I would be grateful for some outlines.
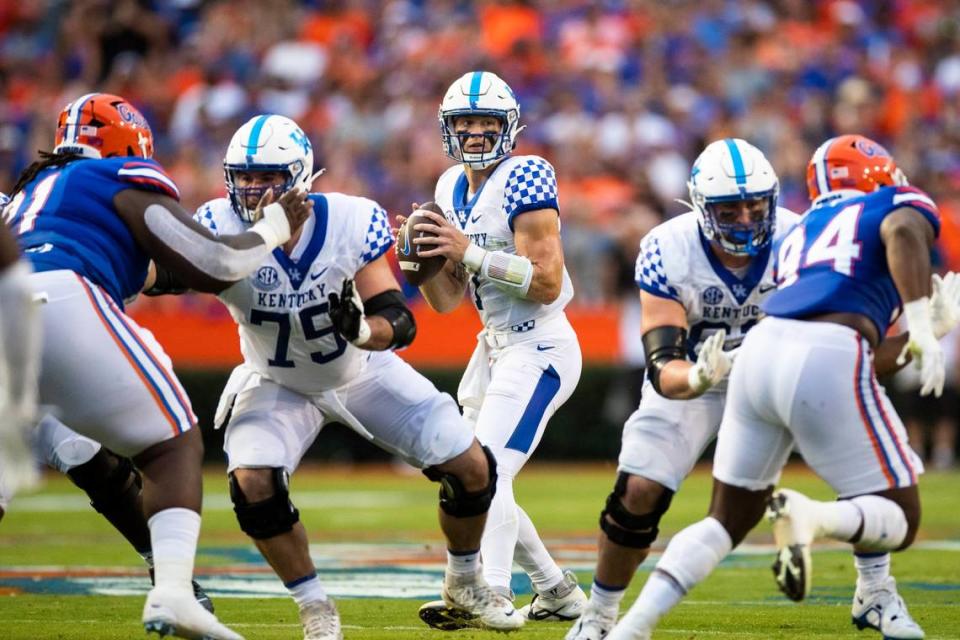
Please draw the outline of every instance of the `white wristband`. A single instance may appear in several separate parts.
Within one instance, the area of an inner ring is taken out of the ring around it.
[[[469,243],[465,251],[462,263],[467,269],[474,273],[479,272],[482,268],[484,260],[488,252],[474,243]]]
[[[278,247],[291,238],[291,231],[285,211],[279,203],[271,203],[262,209],[262,218],[250,228],[250,231],[256,233],[262,237],[266,245],[272,249]]]
[[[908,331],[912,334],[925,334],[934,335],[928,296],[905,303],[903,306],[904,314],[906,319]]]
[[[351,341],[352,344],[358,347],[362,347],[364,345],[370,340],[372,333],[370,326],[365,317],[362,317],[360,321],[359,329],[357,338]]]

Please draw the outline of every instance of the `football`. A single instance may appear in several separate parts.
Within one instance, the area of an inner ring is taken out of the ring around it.
[[[418,212],[422,210],[430,211],[443,215],[441,208],[433,202],[429,202],[420,206],[419,210],[413,212],[397,233],[396,249],[399,265],[406,281],[413,286],[419,286],[434,277],[444,266],[446,258],[442,256],[436,256],[421,258],[418,254],[419,247],[412,242],[413,238],[428,236],[436,236],[433,232],[413,229],[414,225],[422,223],[434,225],[433,221]]]

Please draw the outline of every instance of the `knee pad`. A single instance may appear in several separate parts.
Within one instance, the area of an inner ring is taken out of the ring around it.
[[[233,471],[228,473],[230,495],[241,530],[252,538],[263,540],[291,531],[293,527],[299,520],[299,512],[289,499],[288,476],[284,468],[271,468],[274,492],[268,499],[251,503],[245,498]]]
[[[659,521],[670,505],[674,492],[665,488],[652,512],[640,515],[630,513],[623,504],[621,497],[625,495],[629,474],[621,472],[618,476],[613,492],[608,496],[605,507],[600,516],[600,528],[612,542],[622,546],[639,549],[648,549],[659,534]]]
[[[860,546],[882,551],[890,551],[899,549],[904,542],[909,532],[909,524],[902,508],[895,502],[884,497],[875,495],[862,495],[851,499],[850,502],[858,508],[861,514],[863,523],[862,532],[859,538],[853,541]]]
[[[486,513],[489,508],[496,491],[497,471],[496,459],[488,447],[481,446],[488,462],[489,472],[489,482],[485,488],[476,492],[468,492],[459,478],[452,474],[442,472],[433,467],[428,467],[422,471],[429,480],[440,483],[439,502],[441,509],[450,516],[461,518],[477,516]]]
[[[67,475],[73,483],[87,493],[92,507],[100,513],[106,516],[119,509],[125,509],[138,496],[142,489],[142,478],[129,459],[115,454],[102,447],[90,460],[67,471]]]

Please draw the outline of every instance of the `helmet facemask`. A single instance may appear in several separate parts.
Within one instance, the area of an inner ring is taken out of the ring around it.
[[[515,137],[519,131],[518,127],[519,115],[516,110],[503,111],[483,110],[458,110],[449,112],[440,111],[441,134],[446,155],[474,169],[484,169],[494,164],[513,150]],[[457,132],[455,125],[457,118],[462,116],[495,117],[500,123],[500,131],[479,133]],[[464,150],[464,146],[470,137],[482,136],[491,142],[490,149],[477,153],[471,153]]]
[[[755,256],[772,242],[775,226],[775,217],[778,188],[769,192],[753,194],[712,198],[694,197],[694,205],[700,216],[703,232],[707,239],[717,243],[727,254],[739,256]],[[748,223],[722,221],[723,216],[718,214],[719,205],[745,201],[754,203],[762,213],[761,217]]]
[[[224,169],[227,192],[232,206],[235,212],[244,222],[251,223],[256,222],[256,215],[257,205],[268,190],[273,192],[273,202],[275,202],[285,193],[296,186],[299,176],[307,170],[300,162],[294,162],[291,166],[277,165],[234,165],[226,164]],[[238,185],[237,176],[238,172],[257,173],[281,173],[284,177],[284,181],[276,185],[261,184],[243,187]],[[249,206],[250,201],[255,204]]]

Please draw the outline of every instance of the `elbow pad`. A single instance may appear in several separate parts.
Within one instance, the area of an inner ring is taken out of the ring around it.
[[[662,326],[650,330],[643,334],[642,339],[647,365],[647,374],[655,390],[662,394],[660,384],[660,376],[662,369],[672,360],[686,360],[686,349],[687,333],[686,329],[675,326]]]
[[[221,282],[235,282],[247,276],[259,267],[261,263],[278,245],[268,242],[265,234],[260,233],[254,228],[250,231],[258,234],[266,243],[243,249],[236,249],[216,239],[211,238],[185,224],[166,208],[158,204],[152,204],[144,211],[144,221],[150,232],[161,242],[184,258],[205,275]],[[282,234],[275,230],[271,237],[273,241],[280,241]],[[257,223],[269,228],[270,224],[264,219]]]
[[[471,243],[465,253],[463,263],[469,270],[492,282],[501,289],[517,297],[525,298],[529,290],[533,278],[534,266],[528,258],[503,251],[487,251],[476,245]]]
[[[393,338],[389,348],[394,349],[400,349],[409,346],[413,341],[416,335],[416,325],[412,314],[406,304],[402,293],[397,290],[389,290],[372,297],[364,302],[365,316],[377,315],[387,320],[393,329]]]

